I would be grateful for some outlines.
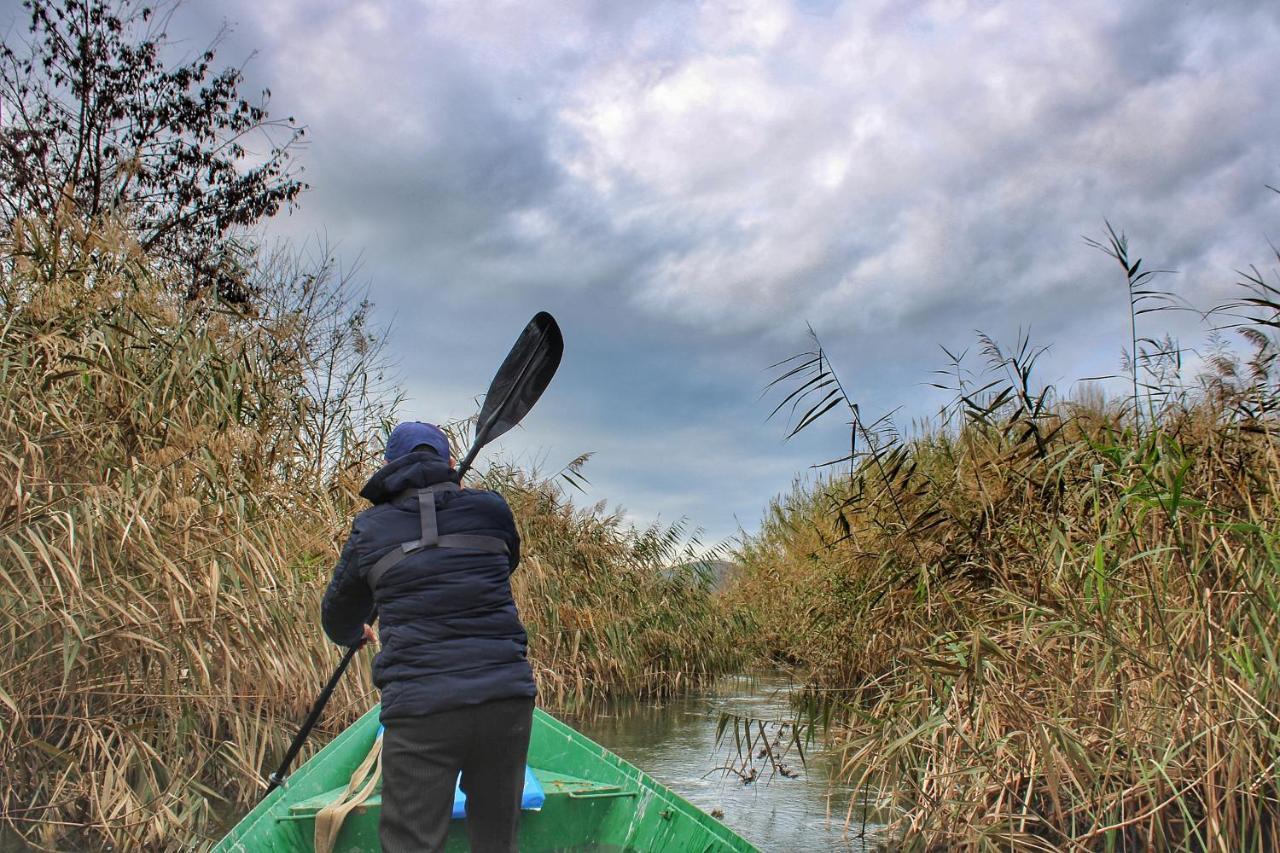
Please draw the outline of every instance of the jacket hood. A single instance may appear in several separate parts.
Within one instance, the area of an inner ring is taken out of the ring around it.
[[[409,489],[420,489],[440,482],[457,481],[457,474],[435,451],[424,450],[402,456],[386,464],[373,475],[360,491],[360,495],[375,504],[386,503],[399,493]]]

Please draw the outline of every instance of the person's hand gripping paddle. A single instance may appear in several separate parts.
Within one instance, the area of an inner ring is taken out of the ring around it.
[[[488,443],[516,426],[531,409],[549,384],[559,365],[563,352],[563,336],[554,318],[548,312],[538,312],[526,326],[498,370],[488,389],[477,422],[473,444],[457,468],[459,482],[470,468],[480,450]],[[368,640],[367,636],[348,649],[313,705],[279,767],[268,778],[267,795],[284,783],[289,768],[318,720],[340,679],[356,653]],[[376,611],[369,620],[376,618]]]

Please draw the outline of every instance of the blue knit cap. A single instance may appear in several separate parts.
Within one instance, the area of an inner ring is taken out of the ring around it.
[[[449,462],[450,452],[447,436],[435,424],[414,421],[400,423],[392,431],[386,443],[385,458],[388,463],[409,453],[418,445],[426,445],[432,448],[444,461]]]

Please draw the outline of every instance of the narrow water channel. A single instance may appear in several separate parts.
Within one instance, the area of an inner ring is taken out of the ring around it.
[[[791,683],[782,675],[768,673],[729,676],[704,689],[658,703],[629,699],[608,703],[588,715],[557,712],[557,716],[594,740],[623,757],[704,810],[715,815],[763,851],[796,850],[871,851],[880,835],[881,826],[859,823],[862,801],[852,786],[831,782],[836,775],[835,758],[817,743],[805,745],[803,763],[794,748],[782,743],[775,753],[792,778],[774,771],[768,756],[760,757],[756,748],[745,760],[731,733],[716,737],[722,712],[756,720],[790,721],[794,716],[788,698]],[[238,812],[217,823],[206,840],[213,843],[244,814]],[[854,821],[845,829],[851,803]],[[746,784],[754,769],[758,775]]]
[[[768,756],[759,757],[759,744],[745,763],[731,733],[717,739],[717,728],[722,712],[759,720],[789,720],[794,716],[788,702],[789,681],[780,675],[766,674],[726,677],[707,689],[662,703],[621,701],[609,704],[592,715],[568,716],[565,721],[710,813],[723,813],[722,821],[762,850],[816,850],[863,851],[872,849],[880,827],[855,822],[846,829],[845,819],[852,801],[856,815],[860,814],[858,794],[850,786],[831,782],[836,770],[833,757],[817,744],[806,746],[803,764],[793,746],[780,762],[794,778],[775,772]]]

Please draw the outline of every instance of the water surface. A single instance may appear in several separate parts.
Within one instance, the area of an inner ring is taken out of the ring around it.
[[[763,850],[816,850],[861,851],[872,849],[878,827],[857,822],[862,802],[851,786],[831,782],[835,773],[834,758],[817,743],[806,746],[803,764],[794,746],[786,751],[789,729],[784,730],[776,754],[787,771],[798,774],[794,779],[774,771],[768,756],[759,757],[759,741],[749,757],[742,756],[731,733],[717,740],[717,727],[722,713],[767,720],[787,721],[795,717],[788,703],[789,681],[776,674],[729,676],[708,689],[661,703],[629,701],[612,702],[595,715],[566,715],[566,722],[637,766],[702,809],[723,812],[723,822]],[[845,819],[852,802],[856,819],[846,831]],[[780,728],[767,727],[772,746]],[[754,769],[756,780],[744,785]]]

